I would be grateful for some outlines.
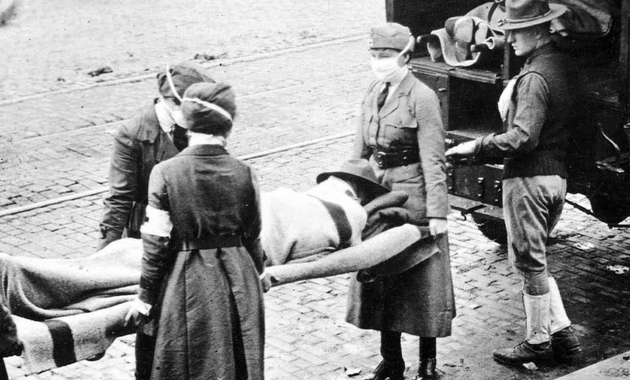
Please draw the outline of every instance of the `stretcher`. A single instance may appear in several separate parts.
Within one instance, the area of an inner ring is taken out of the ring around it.
[[[104,249],[88,257],[76,259],[48,259],[17,257],[0,254],[0,279],[2,306],[0,317],[6,317],[0,332],[0,380],[9,379],[2,358],[19,354],[24,361],[23,369],[29,374],[37,373],[76,362],[101,356],[117,337],[135,333],[124,325],[124,317],[137,293],[143,252],[141,239],[122,239],[111,244]],[[308,279],[332,276],[350,272],[363,271],[364,277],[370,281],[401,271],[426,259],[438,251],[426,228],[404,224],[383,231],[356,246],[338,250],[310,262],[287,263],[265,269],[274,287]],[[11,324],[15,324],[15,330],[11,331]]]

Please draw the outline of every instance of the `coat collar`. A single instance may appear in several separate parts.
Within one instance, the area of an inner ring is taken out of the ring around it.
[[[185,149],[181,152],[180,152],[179,156],[212,156],[227,155],[229,154],[225,148],[221,145],[209,144],[204,144],[202,145],[198,145],[190,146]]]
[[[167,158],[172,157],[179,153],[170,137],[164,132],[160,126],[155,109],[155,103],[153,103],[144,109],[138,120],[138,129],[136,137],[138,141],[143,141],[155,146],[156,148],[155,156],[161,160],[165,157]],[[159,136],[163,136],[160,140],[160,144],[154,145]]]
[[[555,48],[553,42],[550,42],[534,50],[526,60],[525,64],[527,65],[531,65],[534,60],[543,55],[548,54],[554,52]]]
[[[153,143],[159,135],[162,130],[159,123],[155,109],[155,104],[151,102],[151,105],[146,107],[142,112],[140,116],[139,124],[140,128],[139,127],[137,138],[141,141],[147,141]]]
[[[398,98],[406,95],[410,92],[414,82],[415,78],[410,70],[395,90],[395,91],[386,101],[381,109],[378,113],[379,117],[384,117],[395,111],[398,107]],[[377,90],[381,88],[383,84],[381,81],[380,84],[376,86]],[[376,102],[376,96],[375,99]]]

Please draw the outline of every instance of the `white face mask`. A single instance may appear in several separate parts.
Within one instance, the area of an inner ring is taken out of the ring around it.
[[[380,80],[386,82],[390,82],[403,67],[399,66],[398,61],[398,56],[394,57],[384,58],[379,58],[371,57],[371,64],[372,70],[375,76]]]
[[[186,127],[186,120],[183,115],[183,112],[178,108],[176,109],[171,111],[171,116],[174,122],[181,127],[187,128]]]
[[[163,110],[161,114],[165,117],[169,118],[171,120],[163,119],[165,123],[170,124],[176,124],[180,126],[185,128],[186,121],[181,110],[179,106],[174,106],[167,101],[164,97],[158,104],[161,108]]]
[[[185,128],[186,122],[180,107],[178,105],[174,110],[169,107],[171,106],[166,106],[168,109],[172,119],[174,123],[180,126]],[[167,63],[165,71],[168,83],[170,88],[174,95],[176,99],[178,99],[180,103],[183,101],[176,88],[174,85],[170,72],[170,68]]]
[[[415,42],[414,38],[410,37],[409,43],[407,45],[396,57],[385,57],[381,58],[371,57],[371,63],[372,71],[378,79],[384,82],[392,82],[394,78],[401,80],[405,72],[406,67],[404,64],[400,67],[399,62],[399,58],[404,56],[413,46]]]

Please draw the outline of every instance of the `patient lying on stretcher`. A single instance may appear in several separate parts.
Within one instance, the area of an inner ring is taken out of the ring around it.
[[[304,280],[376,268],[387,263],[386,273],[413,265],[438,251],[417,225],[405,224],[409,217],[401,206],[406,202],[406,193],[391,191],[377,183],[374,173],[365,160],[346,162],[339,171],[322,173],[317,178],[318,185],[302,194],[283,188],[262,195],[263,240],[269,259],[268,273],[273,286]],[[126,238],[112,243],[94,254],[73,259],[47,259],[13,256],[0,253],[0,322],[14,320],[17,326],[5,322],[0,330],[0,358],[18,354],[23,349],[24,367],[32,374],[76,361],[96,357],[107,349],[116,337],[133,332],[124,323],[124,318],[137,292],[143,252],[141,239]],[[59,329],[73,344],[70,359],[60,364],[50,328]],[[408,247],[422,243],[427,247],[421,255],[407,259],[405,253]]]
[[[363,206],[380,196],[390,193],[389,189],[378,183],[375,175],[367,160],[353,159],[344,163],[338,171],[320,173],[316,178],[318,185],[305,192],[299,192],[284,188],[261,194],[261,211],[262,223],[261,242],[267,256],[267,266],[278,265],[290,262],[302,262],[315,260],[331,252],[360,244],[362,240],[362,233],[368,221],[368,211]],[[399,191],[387,197],[380,197],[382,207],[401,206],[406,200],[406,194]]]

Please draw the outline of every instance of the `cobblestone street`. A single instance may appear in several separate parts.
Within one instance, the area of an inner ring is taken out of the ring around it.
[[[282,0],[231,2],[193,2],[61,1],[22,0],[15,18],[0,30],[0,253],[47,258],[75,258],[93,253],[115,129],[156,96],[155,75],[164,65],[207,55],[196,59],[218,80],[230,82],[238,95],[239,116],[227,150],[251,164],[257,171],[263,192],[283,186],[302,191],[314,185],[316,174],[337,168],[350,152],[360,99],[372,76],[367,63],[367,33],[372,25],[385,20],[384,0],[319,0],[305,3]],[[584,360],[572,365],[542,366],[536,369],[510,368],[493,362],[491,352],[496,348],[516,345],[525,334],[519,281],[508,263],[506,248],[486,239],[472,222],[453,212],[449,219],[450,250],[458,314],[453,323],[453,336],[438,340],[438,368],[444,380],[556,379],[629,350],[630,273],[612,271],[613,266],[630,266],[629,230],[613,229],[568,205],[549,245],[550,267],[559,284],[568,313],[585,349]],[[280,286],[266,294],[266,377],[271,380],[298,379],[358,379],[370,372],[380,361],[378,332],[360,330],[344,321],[349,274]],[[134,335],[118,338],[99,361],[84,361],[27,377],[21,357],[5,358],[10,379],[93,380],[133,380]],[[407,378],[413,379],[417,370],[418,338],[402,335]],[[90,78],[87,72],[109,65],[114,72]],[[577,194],[568,198],[586,208],[590,202]],[[350,377],[348,369],[362,371]]]

